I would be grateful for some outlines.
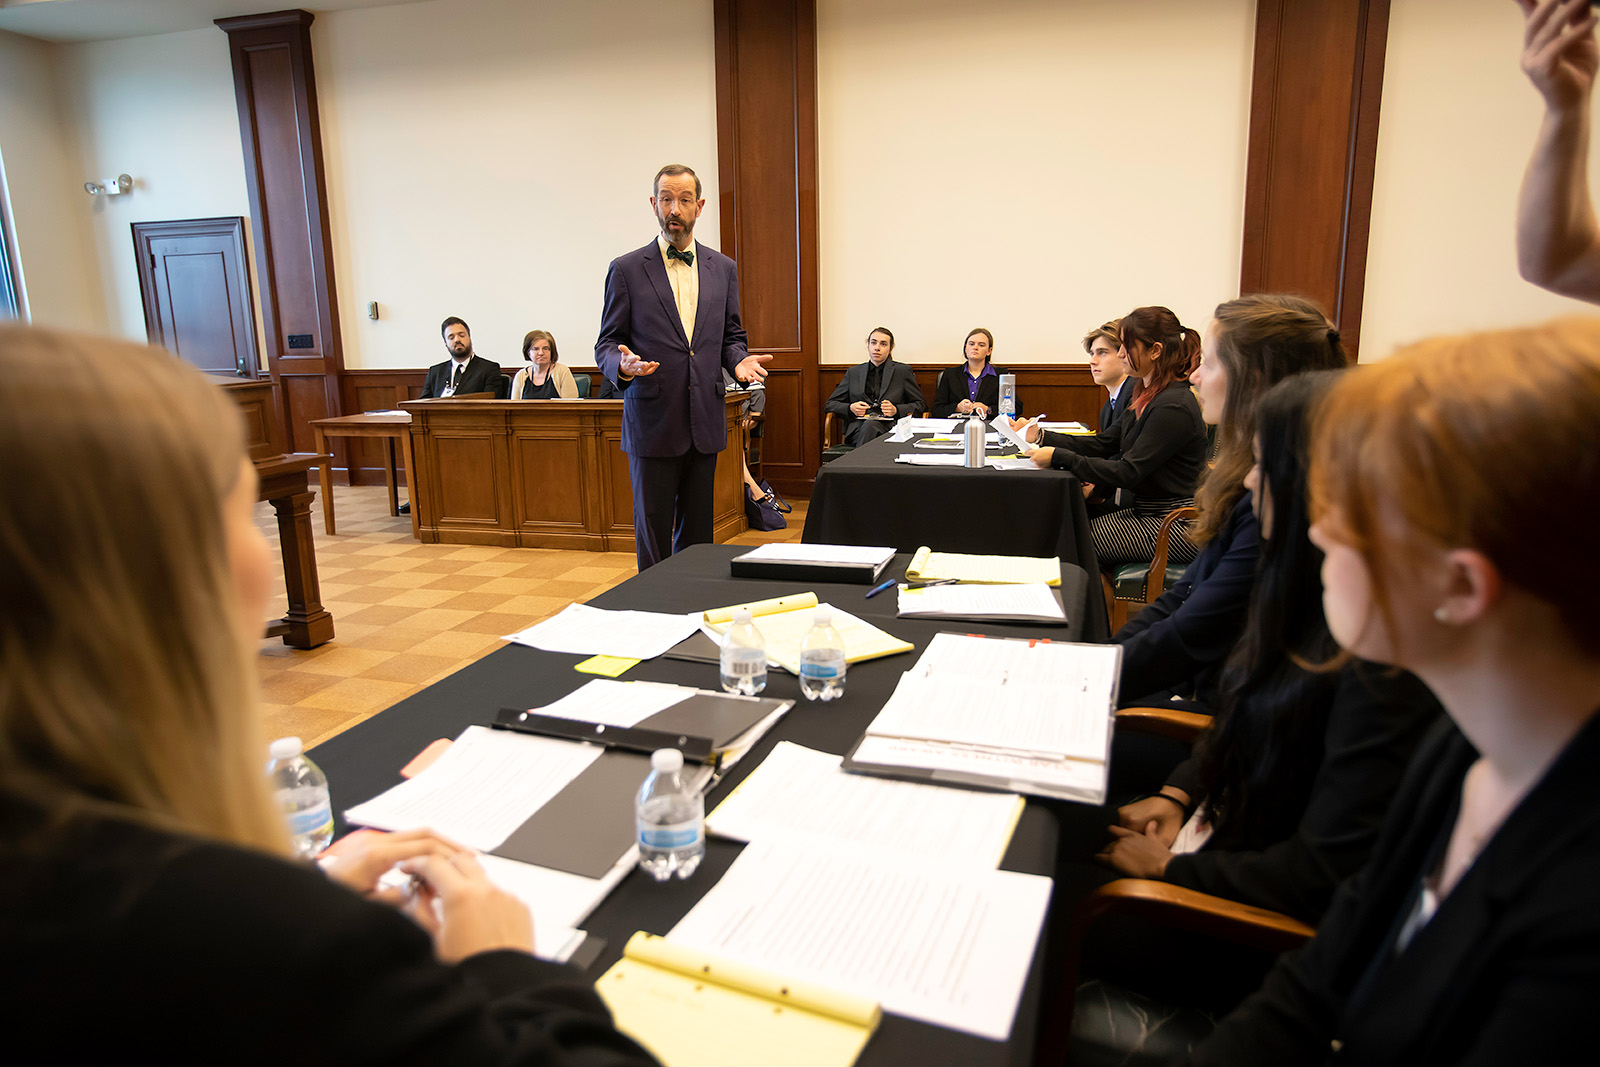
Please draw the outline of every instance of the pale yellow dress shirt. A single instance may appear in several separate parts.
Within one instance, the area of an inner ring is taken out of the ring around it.
[[[695,253],[693,266],[684,263],[680,260],[668,257],[667,250],[671,246],[663,235],[658,235],[658,244],[680,317],[685,336],[692,344],[698,299],[700,254],[697,243],[692,238],[688,251]]]

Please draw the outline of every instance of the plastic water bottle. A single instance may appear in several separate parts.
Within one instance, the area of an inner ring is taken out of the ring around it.
[[[326,777],[317,765],[303,754],[302,740],[298,737],[286,737],[275,741],[270,745],[267,773],[287,822],[296,854],[304,858],[313,857],[326,847],[333,836],[334,828],[330,794]]]
[[[831,613],[826,607],[818,607],[813,614],[813,624],[802,643],[800,657],[800,690],[807,699],[828,701],[843,694],[845,685],[847,664],[843,639],[831,623]]]
[[[752,696],[763,691],[767,684],[767,657],[763,635],[753,624],[751,610],[744,608],[734,610],[733,623],[722,639],[720,655],[720,671],[722,688],[729,693]]]
[[[651,759],[652,770],[640,788],[636,808],[640,866],[659,881],[667,881],[674,873],[686,879],[697,867],[704,853],[704,806],[701,794],[690,787],[683,772],[684,758],[678,749],[662,749],[653,753]]]
[[[1017,413],[1016,398],[1016,384],[1015,373],[1001,373],[999,387],[999,412],[1009,419],[1015,417]]]

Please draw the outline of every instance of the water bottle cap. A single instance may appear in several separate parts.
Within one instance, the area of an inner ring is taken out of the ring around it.
[[[651,765],[653,770],[664,773],[674,773],[682,769],[684,761],[681,751],[677,749],[662,749],[654,752],[651,757]]]
[[[285,737],[273,741],[269,747],[269,754],[273,760],[289,760],[301,755],[303,748],[302,740],[298,737]]]
[[[813,611],[813,625],[820,626],[831,625],[831,611],[828,607],[820,606]]]
[[[744,625],[752,623],[752,611],[748,608],[741,607],[734,610],[733,615],[733,621],[734,625]]]

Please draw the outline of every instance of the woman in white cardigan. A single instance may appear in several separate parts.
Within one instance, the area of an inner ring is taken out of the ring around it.
[[[568,369],[560,365],[556,343],[552,335],[542,330],[533,330],[526,335],[522,347],[524,357],[531,365],[518,372],[513,380],[510,395],[511,399],[578,399],[576,380]]]

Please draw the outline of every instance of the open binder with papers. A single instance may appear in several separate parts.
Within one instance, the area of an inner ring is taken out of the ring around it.
[[[1064,626],[1069,622],[1064,609],[1060,591],[1042,583],[1020,584],[951,584],[915,588],[902,585],[899,589],[898,613],[900,617],[960,620],[984,622],[1014,622]]]
[[[636,842],[634,797],[650,768],[646,745],[658,739],[666,746],[704,749],[706,762],[693,772],[696,785],[704,789],[719,766],[732,765],[792,706],[792,701],[740,697],[677,686],[596,679],[574,693],[523,718],[514,710],[492,729],[471,727],[433,764],[413,778],[346,812],[351,823],[389,831],[430,827],[469,846],[498,857],[588,879],[603,879],[630,853]]]
[[[962,636],[937,634],[845,759],[845,770],[915,780],[976,786],[1099,804],[1104,802],[1121,655],[1120,646]]]

